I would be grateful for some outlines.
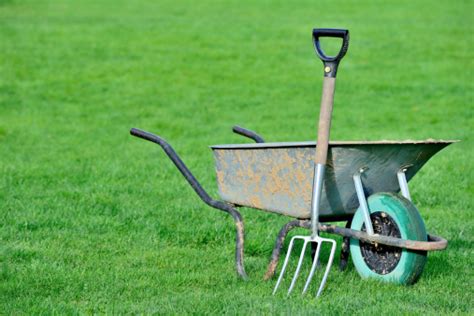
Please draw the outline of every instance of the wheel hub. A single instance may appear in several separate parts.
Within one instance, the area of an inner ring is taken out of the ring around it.
[[[402,252],[401,248],[374,243],[370,243],[359,241],[362,257],[369,268],[376,273],[384,275],[389,273],[394,270],[400,260]],[[375,235],[376,234],[393,237],[402,238],[398,227],[394,219],[385,212],[375,212],[371,214],[371,219]],[[361,230],[365,232],[365,224],[363,224]]]

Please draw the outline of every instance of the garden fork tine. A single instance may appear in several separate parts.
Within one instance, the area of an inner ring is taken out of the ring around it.
[[[295,240],[300,239],[304,241],[296,269],[287,294],[289,295],[292,291],[298,278],[301,268],[306,249],[308,244],[313,242],[317,244],[317,248],[311,269],[303,290],[303,294],[306,293],[316,270],[320,252],[324,242],[332,244],[328,263],[317,293],[317,297],[319,297],[325,285],[333,261],[336,248],[336,242],[331,239],[320,237],[318,233],[318,225],[319,207],[321,196],[322,183],[324,172],[324,165],[317,164],[315,174],[313,186],[312,213],[312,236],[295,236],[291,239],[288,251],[285,258],[283,266],[273,292],[275,294],[283,278],[294,246]]]
[[[294,240],[300,236],[296,236],[292,238],[289,245],[288,251],[285,258],[283,266],[276,284],[272,294],[274,295],[276,292],[283,278],[283,276],[287,267],[290,255],[294,244]]]
[[[316,296],[319,297],[323,289],[332,266],[333,261],[336,248],[336,243],[334,240],[325,238],[321,238],[322,241],[330,242],[331,244],[331,250],[329,258],[324,275],[321,282]],[[309,276],[308,277],[305,285],[303,290],[303,294],[305,294],[306,293],[308,289],[315,272],[317,265],[319,257],[319,253],[321,249],[321,246],[322,242],[319,242],[317,248]]]
[[[325,284],[332,265],[336,248],[336,243],[333,239],[324,238],[319,236],[319,217],[321,196],[328,151],[331,120],[333,105],[337,68],[348,48],[349,32],[346,30],[322,29],[313,29],[313,40],[317,54],[323,62],[324,66],[324,74],[323,89],[318,129],[318,140],[316,148],[315,163],[312,190],[311,217],[311,236],[295,236],[291,239],[288,251],[281,271],[273,292],[274,295],[280,285],[287,267],[294,246],[295,240],[300,239],[304,241],[303,247],[299,257],[298,263],[288,291],[288,295],[292,292],[299,275],[308,243],[317,243],[317,248],[311,269],[303,290],[303,294],[307,292],[314,275],[323,243],[329,243],[331,246],[330,254],[326,268],[316,296],[320,296]],[[319,37],[335,37],[343,39],[342,47],[338,55],[334,57],[329,57],[325,55],[320,46]]]

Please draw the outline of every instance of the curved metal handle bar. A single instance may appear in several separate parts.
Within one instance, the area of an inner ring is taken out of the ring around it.
[[[232,129],[233,132],[240,135],[247,137],[253,140],[257,143],[265,143],[264,139],[259,135],[255,132],[237,125],[234,125]]]
[[[406,249],[421,251],[437,251],[446,249],[448,244],[447,240],[441,237],[429,234],[427,236],[428,241],[422,241],[408,240],[380,235],[369,235],[364,232],[353,230],[347,227],[345,228],[333,225],[319,224],[319,231],[342,236],[346,238],[354,238],[362,241],[371,243],[375,242],[386,245]],[[300,228],[311,229],[311,220],[293,220],[284,225],[280,231],[276,240],[271,257],[271,259],[264,277],[264,281],[273,277],[277,266],[282,248],[287,235],[292,229],[300,227]]]
[[[448,244],[447,240],[441,237],[429,234],[427,236],[428,241],[423,241],[411,240],[381,235],[370,235],[364,232],[332,225],[320,225],[319,231],[335,234],[360,240],[364,242],[381,244],[394,247],[418,251],[437,251],[446,249]]]
[[[210,206],[229,212],[233,212],[234,210],[231,206],[223,202],[219,201],[213,200],[200,184],[175,151],[167,141],[160,137],[151,133],[139,129],[133,128],[130,130],[130,134],[137,137],[153,142],[161,146],[164,151],[167,155],[172,161],[191,186],[197,194],[204,202]]]
[[[236,262],[238,274],[244,279],[248,278],[244,268],[243,258],[244,236],[244,229],[242,216],[233,206],[224,202],[212,199],[208,193],[204,189],[171,146],[167,141],[160,137],[151,133],[139,129],[133,128],[129,131],[131,135],[147,140],[160,145],[163,150],[172,161],[187,181],[203,202],[212,207],[228,213],[232,216],[235,222],[237,230],[236,243]]]

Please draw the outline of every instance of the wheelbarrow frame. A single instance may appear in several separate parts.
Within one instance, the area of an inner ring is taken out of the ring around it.
[[[359,174],[354,175],[353,179],[357,194],[358,200],[364,215],[367,232],[350,229],[352,217],[348,218],[345,228],[335,225],[319,224],[319,230],[326,233],[335,234],[343,237],[339,267],[344,271],[349,255],[349,243],[351,238],[370,243],[374,243],[417,251],[434,251],[446,249],[448,243],[446,239],[431,234],[427,235],[427,241],[419,241],[372,234],[372,225],[360,176],[365,171],[361,169]],[[184,163],[169,143],[162,138],[151,133],[132,128],[130,133],[134,136],[156,143],[161,147],[203,202],[211,207],[227,213],[232,216],[236,227],[236,239],[235,262],[238,275],[244,279],[248,279],[244,264],[244,225],[242,216],[238,210],[238,206],[228,202],[213,199],[205,190]],[[269,279],[274,275],[278,262],[283,244],[287,235],[292,229],[299,228],[310,229],[311,219],[304,220],[298,219],[289,222],[281,228],[276,239],[269,264],[264,278]],[[258,143],[265,143],[264,139],[255,132],[235,125],[232,130],[238,134],[249,138]],[[407,200],[411,199],[405,175],[406,169],[400,169],[397,175],[401,193]]]

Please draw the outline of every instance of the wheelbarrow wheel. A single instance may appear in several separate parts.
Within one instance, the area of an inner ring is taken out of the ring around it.
[[[413,284],[417,281],[421,274],[427,259],[425,251],[415,251],[377,244],[366,243],[352,238],[350,244],[350,253],[355,267],[362,278],[373,278],[388,282],[405,285]],[[376,234],[412,240],[427,241],[427,235],[424,223],[416,207],[407,199],[397,194],[389,193],[376,193],[368,198],[368,205],[374,230]],[[366,231],[361,208],[359,208],[354,216],[351,227],[352,229]]]

